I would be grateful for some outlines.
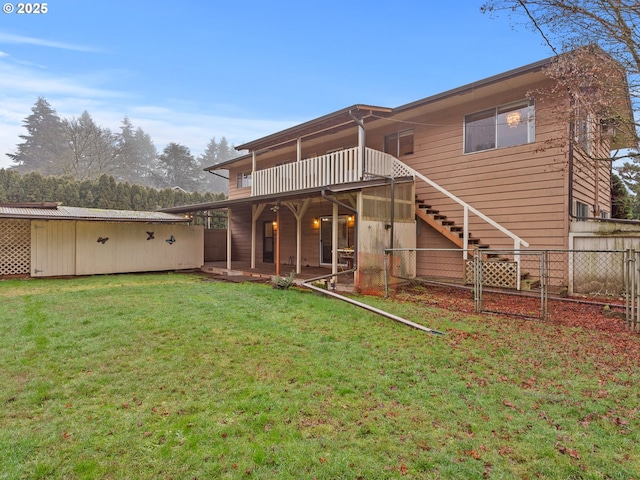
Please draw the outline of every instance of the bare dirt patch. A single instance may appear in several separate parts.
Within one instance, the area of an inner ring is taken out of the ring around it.
[[[522,329],[530,329],[533,334],[541,334],[535,327],[544,324],[555,325],[564,331],[564,328],[576,329],[592,336],[592,341],[610,347],[619,352],[621,357],[640,359],[640,334],[629,330],[624,319],[624,302],[619,299],[608,300],[597,298],[549,298],[549,320],[540,320],[540,297],[517,295],[507,293],[485,292],[483,306],[489,313],[481,314],[509,320],[527,320],[520,323]],[[452,287],[428,286],[407,286],[398,291],[394,295],[396,299],[468,314],[475,312],[472,290]]]

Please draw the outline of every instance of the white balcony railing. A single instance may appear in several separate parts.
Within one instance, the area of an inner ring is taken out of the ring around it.
[[[303,160],[253,172],[251,196],[264,195],[269,195],[361,181],[369,174],[384,176],[390,176],[393,171],[394,157],[382,152],[369,148],[365,149],[366,156],[363,165],[360,147],[354,147]]]

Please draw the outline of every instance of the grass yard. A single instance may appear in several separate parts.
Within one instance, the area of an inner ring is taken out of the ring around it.
[[[229,479],[234,478],[321,479],[448,478],[473,479],[640,479],[640,336],[533,321],[476,315],[440,309],[427,303],[367,297],[360,300],[448,334],[434,337],[341,302],[299,289],[275,290],[268,285],[223,283],[188,274],[102,276],[65,280],[14,280],[0,281],[0,479]]]

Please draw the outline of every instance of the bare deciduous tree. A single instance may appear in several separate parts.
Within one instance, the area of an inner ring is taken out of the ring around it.
[[[97,179],[102,175],[112,173],[117,165],[116,161],[117,155],[116,138],[109,129],[101,128],[94,121],[86,110],[80,117],[69,120],[64,120],[64,133],[69,146],[69,155],[59,164],[60,174],[67,175],[79,180],[90,179]]]
[[[640,3],[636,0],[487,0],[480,9],[484,12],[493,15],[503,13],[509,14],[515,23],[522,23],[539,33],[543,39],[556,54],[573,51],[572,55],[559,55],[558,60],[548,70],[548,74],[558,81],[561,89],[566,89],[572,98],[574,109],[570,114],[575,118],[588,109],[593,117],[607,124],[601,125],[611,133],[615,130],[617,141],[612,142],[612,147],[621,146],[627,147],[607,156],[606,160],[628,158],[635,159],[638,154],[638,115],[640,104]],[[580,139],[580,132],[576,132],[576,139]]]

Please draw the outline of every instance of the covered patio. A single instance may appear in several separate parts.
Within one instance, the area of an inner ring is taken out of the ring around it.
[[[239,281],[255,279],[257,278],[261,279],[270,280],[273,275],[276,275],[275,264],[259,262],[252,269],[251,262],[247,261],[232,261],[230,269],[226,261],[206,262],[201,269],[204,273],[229,277]],[[296,265],[280,265],[280,276],[288,276],[293,270],[296,280],[305,281],[318,277],[331,276],[331,267],[315,266],[305,266],[301,267],[300,272],[296,273]],[[336,288],[345,291],[353,291],[354,279],[353,271],[344,270],[338,273]]]

